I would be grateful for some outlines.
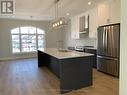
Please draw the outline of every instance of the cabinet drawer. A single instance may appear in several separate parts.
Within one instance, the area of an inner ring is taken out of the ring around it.
[[[85,52],[95,54],[96,56],[96,50],[94,49],[89,49],[85,48]]]

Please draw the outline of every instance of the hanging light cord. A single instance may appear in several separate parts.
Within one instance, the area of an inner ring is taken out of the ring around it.
[[[57,7],[57,19],[58,17],[58,2],[59,0],[57,2],[56,9]]]
[[[53,28],[61,26],[65,24],[65,20],[64,22],[65,19],[61,17],[60,19],[58,13],[59,12],[59,10],[58,12],[59,6],[58,5],[60,0],[55,0],[55,19],[52,24],[52,26]],[[58,18],[59,18],[59,19],[58,20]]]
[[[30,16],[31,22],[31,28],[32,26],[32,20],[33,16]]]

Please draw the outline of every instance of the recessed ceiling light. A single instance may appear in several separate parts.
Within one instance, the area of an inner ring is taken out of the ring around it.
[[[91,5],[91,2],[88,2],[88,5]]]
[[[69,14],[71,13],[66,13],[67,16],[71,15]]]

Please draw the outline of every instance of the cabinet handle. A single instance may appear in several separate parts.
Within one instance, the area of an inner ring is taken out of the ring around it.
[[[117,60],[115,61],[119,60],[117,58],[113,58],[101,56],[96,56],[99,58],[103,58],[111,60]]]

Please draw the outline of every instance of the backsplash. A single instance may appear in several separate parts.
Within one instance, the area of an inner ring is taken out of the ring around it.
[[[67,40],[65,43],[65,47],[72,46],[88,46],[86,45],[97,47],[97,39],[91,38],[79,39],[80,40],[70,39],[72,38],[68,39]]]
[[[63,41],[64,43],[64,47],[67,48],[69,46],[83,46],[90,45],[96,47],[97,47],[97,39],[95,38],[89,38],[89,36],[84,37],[86,38],[80,39],[72,39],[71,36],[71,31],[69,25],[68,26],[67,32],[66,30],[64,33],[64,37]],[[69,22],[69,24],[70,24],[70,23]]]

